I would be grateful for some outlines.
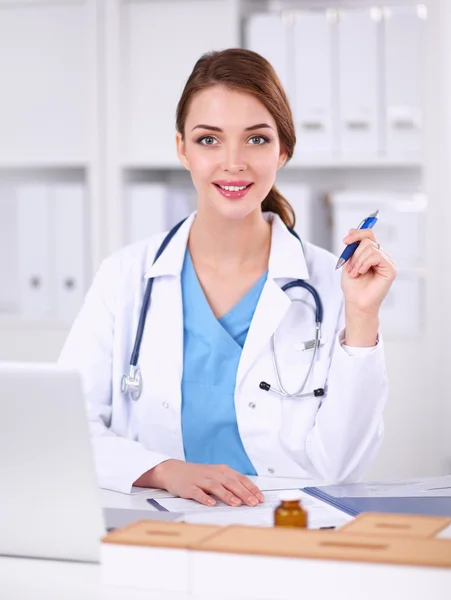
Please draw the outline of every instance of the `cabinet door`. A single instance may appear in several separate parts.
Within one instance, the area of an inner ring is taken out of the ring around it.
[[[294,89],[293,79],[292,40],[292,27],[278,14],[273,14],[257,13],[249,18],[246,24],[246,47],[260,54],[269,61],[275,70],[292,104]]]
[[[378,96],[380,89],[380,66],[379,61],[380,23],[374,20],[369,9],[363,10],[350,10],[343,13],[338,24],[339,110],[339,127],[340,149],[343,154],[358,154],[363,153],[375,155],[379,152],[379,135],[380,117],[378,107]]]
[[[332,30],[335,24],[328,19],[324,11],[302,11],[297,13],[294,25],[294,53],[296,96],[295,101],[295,117],[297,133],[297,154],[331,154],[334,149],[334,143],[332,109]]]
[[[40,4],[20,3],[12,4],[0,6],[0,79],[1,83],[0,106],[0,163],[51,163],[55,164],[84,161],[88,158],[89,148],[88,116],[91,109],[90,82],[90,65],[95,59],[89,59],[90,43],[89,3]]]
[[[212,3],[201,0],[153,0],[149,2],[129,2],[125,7],[123,48],[125,53],[122,89],[126,144],[126,161],[130,164],[147,162],[155,166],[169,166],[178,165],[175,147],[175,117],[176,107],[186,81],[198,59],[204,52],[239,46],[238,31],[238,20],[234,0],[216,0]]]
[[[421,149],[422,115],[422,71],[423,37],[425,22],[421,12],[417,7],[406,6],[387,9],[384,21],[385,25],[385,53],[386,105],[386,120],[387,154],[392,156],[410,154],[418,154]]]

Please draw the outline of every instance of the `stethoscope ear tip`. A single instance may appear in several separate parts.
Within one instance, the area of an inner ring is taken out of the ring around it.
[[[270,384],[267,383],[267,382],[262,381],[259,385],[259,388],[265,391],[269,391],[271,388]]]

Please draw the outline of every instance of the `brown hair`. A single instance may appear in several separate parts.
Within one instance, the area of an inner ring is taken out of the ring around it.
[[[215,51],[204,54],[196,63],[187,81],[177,107],[176,116],[176,124],[177,130],[183,137],[186,118],[190,104],[195,94],[209,87],[219,84],[235,90],[250,93],[260,101],[269,111],[276,122],[281,146],[287,154],[287,161],[292,157],[296,140],[294,125],[291,111],[286,94],[271,64],[259,54],[245,49],[233,48],[220,51]],[[262,203],[262,211],[270,211],[278,214],[287,226],[294,227],[295,221],[295,213],[291,206],[274,185]]]

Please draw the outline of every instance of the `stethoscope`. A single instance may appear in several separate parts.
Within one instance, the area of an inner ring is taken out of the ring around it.
[[[324,388],[319,388],[304,394],[304,389],[311,373],[313,368],[318,348],[321,342],[321,327],[323,319],[323,306],[319,295],[315,288],[299,278],[286,284],[281,289],[285,292],[292,288],[299,287],[303,288],[311,294],[315,303],[315,338],[312,342],[313,346],[312,359],[306,376],[300,388],[294,393],[289,393],[282,384],[276,353],[275,342],[275,334],[271,338],[271,349],[275,376],[277,381],[278,389],[263,380],[259,385],[260,389],[272,392],[287,398],[305,398],[310,396],[319,397],[325,394]],[[137,401],[141,395],[143,384],[142,374],[138,364],[139,355],[145,326],[146,319],[149,308],[154,278],[149,278],[145,291],[133,349],[130,360],[129,373],[122,376],[121,383],[121,390],[123,394],[128,394],[133,401]],[[157,261],[185,220],[183,220],[171,229],[162,242],[155,256],[153,264]],[[294,230],[287,228],[291,233],[302,243],[300,238]],[[302,300],[292,299],[293,303]]]

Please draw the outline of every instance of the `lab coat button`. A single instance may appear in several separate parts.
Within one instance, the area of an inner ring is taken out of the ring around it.
[[[169,405],[167,402],[163,402],[162,405],[165,409],[168,409]]]
[[[256,408],[256,404],[254,402],[250,402],[249,405],[249,406],[251,409],[255,409]]]

